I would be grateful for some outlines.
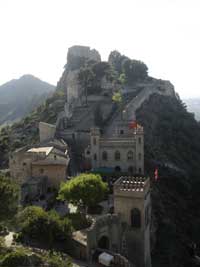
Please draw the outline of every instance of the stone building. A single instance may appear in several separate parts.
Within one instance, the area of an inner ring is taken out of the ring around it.
[[[122,264],[113,266],[133,266],[132,264],[137,267],[151,267],[150,240],[151,209],[150,190],[150,182],[149,178],[141,177],[126,176],[118,178],[114,185],[114,214],[106,214],[94,217],[95,219],[90,228],[75,232],[74,231],[73,238],[75,245],[75,256],[81,258],[93,261],[95,256],[99,252],[105,251],[114,256],[115,259],[118,254],[122,260]]]
[[[15,151],[10,155],[9,160],[10,175],[14,179],[21,185],[25,182],[32,177],[47,177],[47,186],[50,187],[59,188],[60,183],[66,179],[67,175],[67,168],[69,163],[69,159],[68,150],[66,143],[62,140],[55,140],[33,147],[24,147]]]
[[[150,235],[151,210],[150,191],[150,183],[149,179],[144,178],[140,177],[122,177],[116,181],[114,185],[114,207],[115,213],[119,215],[121,219],[122,224],[124,224],[124,231],[122,239],[124,238],[125,246],[121,248],[124,254],[128,255],[129,259],[135,263],[137,267],[151,267]]]
[[[144,136],[143,127],[137,124],[136,127],[131,127],[130,122],[121,120],[117,125],[114,133],[112,136],[108,136],[101,133],[99,128],[92,128],[90,138],[90,144],[85,151],[85,156],[86,160],[90,161],[93,169],[109,168],[115,171],[119,171],[123,172],[143,174],[144,172]]]

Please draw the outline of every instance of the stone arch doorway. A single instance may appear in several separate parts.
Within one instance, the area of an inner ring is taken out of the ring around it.
[[[107,236],[103,236],[99,239],[98,244],[98,248],[103,249],[109,250],[109,242],[110,244],[109,239]]]
[[[116,166],[115,169],[116,172],[121,172],[121,170],[120,166]]]

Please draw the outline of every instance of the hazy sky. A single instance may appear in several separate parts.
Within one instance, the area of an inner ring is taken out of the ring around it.
[[[73,45],[87,45],[98,50],[103,60],[107,59],[109,52],[115,49],[132,58],[144,61],[149,66],[149,75],[159,78],[170,80],[181,97],[187,97],[200,96],[200,15],[200,0],[0,0],[0,84],[28,73],[32,74],[55,85],[63,72],[63,67],[66,62],[67,48]]]

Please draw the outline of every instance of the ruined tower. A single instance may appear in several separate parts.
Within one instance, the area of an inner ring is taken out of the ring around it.
[[[151,213],[150,190],[150,183],[149,178],[139,177],[121,177],[115,182],[114,187],[114,207],[115,213],[119,215],[121,219],[124,230],[124,234],[126,241],[127,250],[128,258],[138,267],[151,267],[150,242],[150,231]]]

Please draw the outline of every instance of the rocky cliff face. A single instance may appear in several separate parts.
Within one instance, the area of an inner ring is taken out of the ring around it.
[[[73,46],[68,49],[67,60],[67,64],[65,65],[65,69],[59,82],[57,88],[64,91],[66,96],[67,102],[71,103],[70,102],[78,100],[79,96],[81,96],[83,89],[80,84],[79,77],[80,69],[85,66],[88,62],[100,62],[101,60],[100,54],[94,49],[90,49],[90,47],[80,46]]]

